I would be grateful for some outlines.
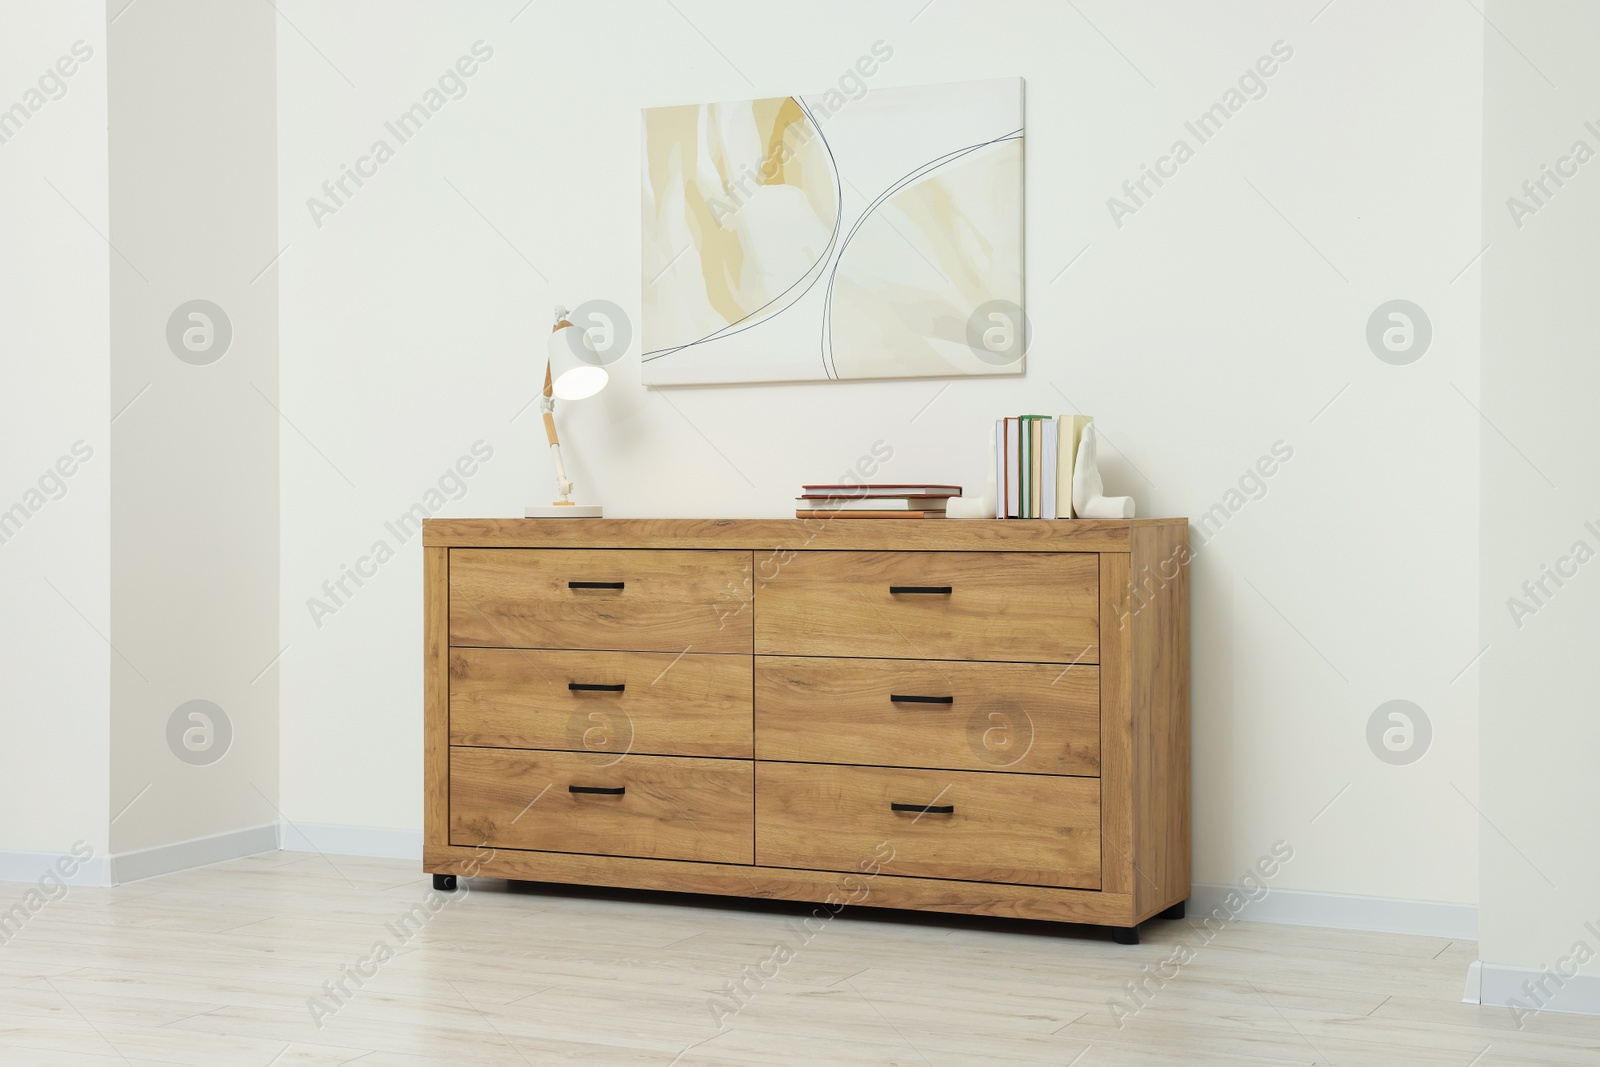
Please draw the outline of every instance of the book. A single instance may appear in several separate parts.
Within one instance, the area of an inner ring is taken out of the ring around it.
[[[1057,515],[1061,518],[1075,518],[1072,506],[1072,482],[1078,445],[1082,438],[1083,428],[1093,421],[1093,416],[1075,415],[1059,415],[1056,482]]]
[[[1071,474],[1077,446],[1083,427],[1093,418],[1086,416],[1021,415],[996,419],[994,426],[994,465],[996,489],[995,518],[1039,518],[1050,519],[1071,517]]]
[[[1030,518],[1043,518],[1042,493],[1042,444],[1044,423],[1048,417],[1034,415],[1030,420],[1031,435],[1029,472],[1030,484]]]
[[[924,485],[879,483],[875,484],[810,484],[802,486],[802,498],[825,497],[830,498],[853,497],[901,496],[953,497],[962,495],[963,487],[955,485]]]
[[[995,519],[1004,519],[1006,515],[1006,504],[1005,423],[1005,419],[997,419],[995,423],[995,434],[993,456],[995,466],[996,504]]]
[[[1004,479],[1006,508],[1005,517],[1018,519],[1021,500],[1020,493],[1019,463],[1020,451],[1020,419],[1016,417],[1006,417],[1005,422]]]
[[[950,496],[907,495],[898,497],[802,497],[797,499],[801,508],[819,511],[871,511],[875,510],[896,511],[918,510],[923,511],[945,511]]]
[[[941,519],[946,517],[944,510],[924,510],[920,511],[898,510],[853,510],[845,511],[829,509],[825,510],[799,508],[795,513],[797,518],[834,518],[857,519],[869,518],[888,519]]]
[[[1020,424],[1019,437],[1019,448],[1015,456],[1016,475],[1019,489],[1017,506],[1009,517],[1040,518],[1042,513],[1042,436],[1043,422],[1053,417],[1040,415],[1024,415],[1016,417]]]
[[[1031,441],[1030,416],[1019,416],[1019,447],[1016,461],[1019,490],[1019,500],[1016,517],[1023,518],[1029,517],[1030,505],[1029,499],[1031,484],[1029,476],[1029,454]]]
[[[1041,475],[1041,486],[1043,507],[1041,517],[1047,519],[1054,519],[1058,517],[1060,504],[1057,489],[1059,455],[1058,440],[1060,425],[1057,419],[1051,418],[1043,423],[1042,445],[1043,465]]]

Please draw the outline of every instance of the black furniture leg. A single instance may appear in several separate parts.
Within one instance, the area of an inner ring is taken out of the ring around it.
[[[1112,938],[1115,943],[1122,945],[1139,945],[1139,934],[1137,925],[1129,927],[1111,927]]]
[[[1182,901],[1170,907],[1159,914],[1159,918],[1166,920],[1180,920],[1185,918],[1186,901]]]
[[[453,874],[440,874],[434,873],[432,877],[433,890],[453,893],[457,887],[457,876]]]

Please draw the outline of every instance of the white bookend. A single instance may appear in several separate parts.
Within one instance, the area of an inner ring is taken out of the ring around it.
[[[1073,505],[1073,476],[1076,464],[1077,450],[1082,438],[1083,428],[1093,422],[1093,416],[1077,415],[1061,415],[1057,417],[1058,435],[1056,486],[1057,518],[1077,518]]]

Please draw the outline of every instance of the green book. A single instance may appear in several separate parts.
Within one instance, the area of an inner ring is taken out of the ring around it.
[[[1024,415],[1019,417],[1018,478],[1019,492],[1019,503],[1018,518],[1029,518],[1030,490],[1029,482],[1031,433],[1030,426],[1031,416]]]

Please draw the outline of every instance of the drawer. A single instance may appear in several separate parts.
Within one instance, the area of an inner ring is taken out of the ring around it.
[[[1099,670],[1097,666],[783,657],[759,656],[755,668],[756,757],[767,760],[1097,776],[1100,768]]]
[[[632,755],[614,765],[599,767],[588,754],[453,747],[450,758],[449,810],[452,844],[543,851],[746,864],[752,863],[753,779],[750,761]]]
[[[1040,662],[1098,662],[1099,558],[1096,554],[921,552],[870,553],[799,551],[756,591],[755,648],[762,654]]]
[[[864,860],[894,851],[882,867],[885,874],[1092,889],[1100,888],[1100,785],[1098,779],[1014,774],[756,762],[756,859],[760,865],[855,872]],[[895,810],[894,805],[934,807],[930,812]]]
[[[450,644],[463,646],[680,652],[750,653],[752,631],[749,584],[753,556],[748,551],[452,549],[448,564]]]
[[[752,752],[752,659],[746,656],[623,652],[559,651],[457,647],[450,652],[449,680],[450,744],[461,746],[571,750],[591,753],[600,765],[634,754],[751,758]]]

